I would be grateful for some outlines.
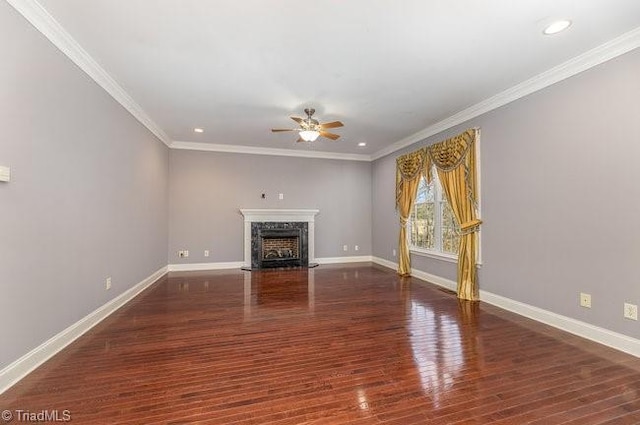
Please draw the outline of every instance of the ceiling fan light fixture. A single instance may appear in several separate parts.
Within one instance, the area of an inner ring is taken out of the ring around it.
[[[300,138],[305,141],[309,142],[313,142],[314,141],[318,138],[320,134],[318,131],[314,130],[303,130],[299,132],[299,134]]]

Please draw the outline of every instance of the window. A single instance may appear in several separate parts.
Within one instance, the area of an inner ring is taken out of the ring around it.
[[[429,185],[423,177],[420,181],[416,198],[409,222],[409,245],[412,250],[426,251],[447,256],[457,256],[460,238],[459,229],[452,211],[447,201],[437,176],[437,172],[433,169],[432,176],[432,181]]]

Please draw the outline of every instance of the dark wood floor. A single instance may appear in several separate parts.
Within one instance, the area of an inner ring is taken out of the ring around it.
[[[312,270],[226,271],[170,274],[1,396],[0,408],[12,410],[68,410],[74,423],[101,424],[355,424],[567,424],[640,424],[640,360],[484,304],[459,302],[453,294],[416,280],[398,278],[393,271],[368,264],[321,267]]]

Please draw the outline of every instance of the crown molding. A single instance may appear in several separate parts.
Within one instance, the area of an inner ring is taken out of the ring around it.
[[[169,147],[171,142],[169,137],[146,113],[133,99],[80,45],[36,0],[7,0],[10,5],[26,19],[54,45],[100,86],[158,138]]]
[[[640,47],[640,27],[639,27],[586,52],[542,73],[459,112],[422,130],[372,154],[372,160],[376,160],[460,124],[526,96],[598,65]]]
[[[540,90],[635,49],[640,47],[640,27],[630,31],[597,47],[457,113],[370,155],[360,154],[345,154],[330,152],[317,152],[282,149],[175,141],[171,141],[169,137],[128,94],[73,38],[36,0],[7,0],[8,3],[118,102],[165,144],[171,148],[178,149],[285,156],[362,161],[374,161],[420,141]]]
[[[224,144],[214,144],[194,142],[175,141],[170,144],[170,148],[175,149],[203,151],[265,155],[297,157],[324,159],[330,159],[372,162],[371,155],[313,151],[301,151],[290,149],[267,148]]]

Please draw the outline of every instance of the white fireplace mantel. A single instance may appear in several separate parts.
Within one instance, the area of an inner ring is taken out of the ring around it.
[[[241,214],[244,216],[244,268],[251,268],[251,222],[308,222],[308,256],[310,264],[315,262],[314,248],[315,244],[314,239],[314,228],[315,216],[319,213],[319,209],[240,209]]]

